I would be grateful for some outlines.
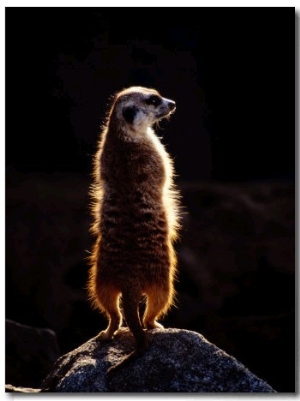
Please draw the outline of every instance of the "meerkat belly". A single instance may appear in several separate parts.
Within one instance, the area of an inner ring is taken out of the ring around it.
[[[158,276],[163,277],[168,275],[170,261],[169,259],[168,228],[165,212],[162,204],[150,205],[143,201],[134,203],[131,199],[127,199],[128,203],[126,208],[119,208],[116,202],[107,206],[104,201],[100,230],[101,239],[99,264],[98,266],[100,275],[105,279],[106,275],[110,277],[114,272],[114,281],[122,284],[123,279],[127,277],[129,272],[133,278],[138,277],[139,281],[143,283],[152,282]],[[124,205],[124,199],[122,199],[122,205]]]

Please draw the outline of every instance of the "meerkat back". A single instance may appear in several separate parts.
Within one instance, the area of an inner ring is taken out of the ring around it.
[[[162,326],[156,321],[167,312],[174,300],[174,280],[176,273],[176,258],[173,246],[179,228],[178,219],[179,202],[178,195],[173,183],[173,163],[159,139],[151,128],[153,124],[175,112],[175,102],[162,97],[156,90],[140,87],[131,87],[120,92],[116,95],[108,115],[107,124],[103,131],[94,161],[94,180],[92,189],[94,222],[92,230],[96,237],[95,244],[92,252],[88,288],[93,305],[108,317],[108,327],[97,336],[100,341],[111,339],[122,324],[122,316],[119,305],[120,297],[122,298],[122,308],[125,320],[136,341],[136,350],[125,359],[130,360],[143,353],[147,347],[147,338],[144,330]],[[138,312],[138,305],[142,295],[146,296],[146,309],[141,323]]]

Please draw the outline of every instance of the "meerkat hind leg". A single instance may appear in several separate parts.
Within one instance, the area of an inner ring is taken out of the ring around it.
[[[122,321],[122,317],[119,308],[119,294],[114,293],[110,293],[106,298],[101,299],[101,304],[104,308],[108,316],[109,322],[108,327],[104,330],[99,333],[96,340],[105,341],[112,339],[115,333],[120,327]]]
[[[147,292],[147,304],[143,320],[143,324],[146,329],[165,328],[155,320],[165,311],[168,306],[169,302],[169,293],[162,290],[155,289],[155,290]]]

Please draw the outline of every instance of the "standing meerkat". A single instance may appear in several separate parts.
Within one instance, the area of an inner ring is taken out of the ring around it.
[[[146,335],[143,329],[163,328],[156,320],[167,312],[174,300],[174,288],[173,283],[176,272],[176,258],[172,243],[177,238],[179,207],[178,194],[173,183],[173,162],[151,126],[160,120],[171,115],[175,110],[175,102],[162,97],[156,90],[140,87],[131,87],[118,93],[115,97],[108,115],[107,124],[103,130],[94,162],[94,182],[92,188],[94,222],[92,228],[97,240],[92,251],[88,285],[89,296],[94,306],[106,314],[109,321],[108,328],[98,334],[98,340],[110,340],[122,324],[122,317],[119,306],[120,296],[122,300],[122,310],[128,326],[136,340],[136,349],[129,357],[137,356],[143,353],[147,347]],[[138,307],[142,295],[146,296],[146,309],[141,323]]]

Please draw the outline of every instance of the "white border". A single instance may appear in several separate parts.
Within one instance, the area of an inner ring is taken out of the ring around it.
[[[45,1],[41,2],[41,0],[29,1],[24,4],[24,0],[7,0],[2,2],[4,7],[95,7],[99,8],[108,7],[186,7],[263,7],[294,7],[299,10],[300,6],[300,0],[234,0],[187,0],[183,1],[175,0],[154,0],[141,2],[140,0],[113,0],[102,2],[98,0],[90,0],[82,1],[70,0],[58,1],[60,0]]]

